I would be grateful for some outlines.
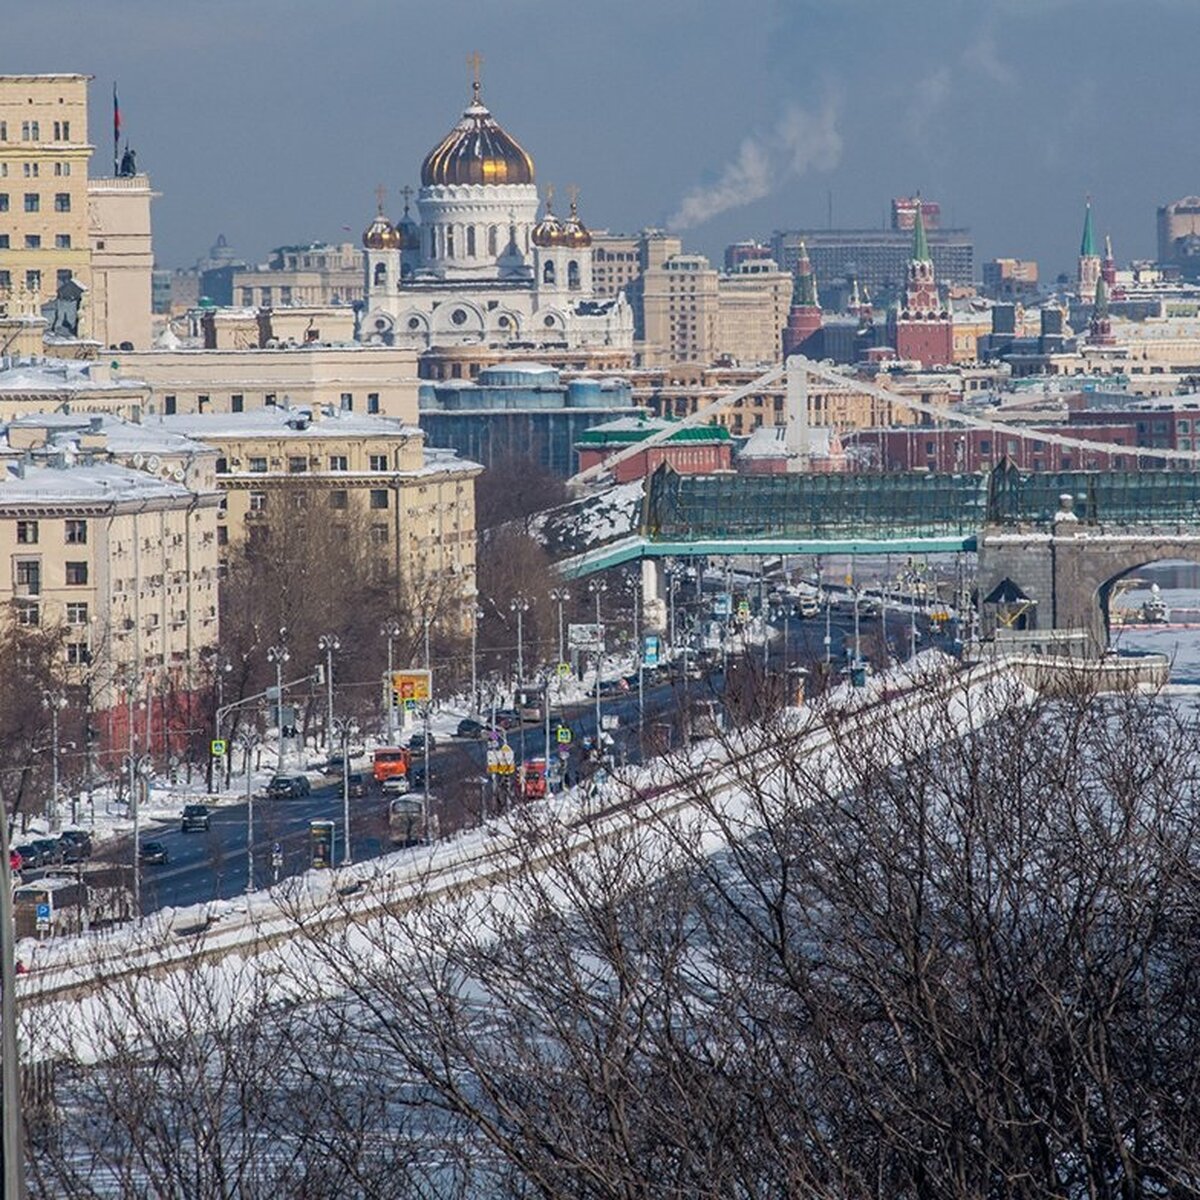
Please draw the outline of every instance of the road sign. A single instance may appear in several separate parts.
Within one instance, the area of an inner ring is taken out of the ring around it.
[[[569,727],[561,726],[557,728],[556,739],[558,744],[564,746],[569,745],[573,739],[572,731]]]
[[[658,635],[646,635],[644,639],[643,656],[643,662],[645,666],[650,667],[658,666],[660,652],[660,643]]]
[[[49,923],[51,916],[51,906],[47,903],[39,903],[36,907],[36,919],[39,923],[43,922]]]
[[[729,616],[732,610],[732,598],[729,593],[723,593],[716,594],[713,601],[713,612],[714,616],[721,617]]]
[[[738,618],[747,619],[750,615],[750,606],[748,600],[742,600],[738,602],[737,611]]]
[[[224,739],[213,739],[210,744],[210,752],[213,757],[224,757],[227,752],[227,741]]]
[[[431,672],[426,670],[410,669],[402,671],[393,671],[391,675],[391,685],[393,693],[394,703],[406,702],[428,702],[431,698]]]
[[[603,626],[599,624],[568,624],[568,645],[572,650],[593,651],[603,651]]]
[[[618,728],[620,722],[619,715],[614,713],[602,714],[601,719],[601,728],[605,730],[609,730]]]
[[[487,752],[487,769],[490,774],[509,775],[515,773],[515,756],[512,748],[505,744]]]

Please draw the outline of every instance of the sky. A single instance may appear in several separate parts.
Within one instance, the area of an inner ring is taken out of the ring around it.
[[[388,187],[390,214],[400,215],[399,188],[418,185],[421,159],[456,121],[470,93],[467,55],[481,52],[484,101],[534,158],[538,183],[580,187],[580,214],[590,227],[630,232],[649,225],[676,228],[687,247],[719,260],[724,244],[786,228],[835,227],[878,228],[892,196],[918,192],[942,205],[943,222],[971,228],[978,262],[997,255],[1037,258],[1043,280],[1075,267],[1085,196],[1092,195],[1098,234],[1112,233],[1117,260],[1154,257],[1156,205],[1200,190],[1195,121],[1200,91],[1194,48],[1200,39],[1200,0],[534,0],[54,0],[49,6],[25,2],[6,10],[0,73],[71,71],[92,74],[90,121],[95,174],[111,169],[111,84],[118,83],[124,129],[160,196],[153,211],[159,265],[184,267],[202,256],[220,232],[250,262],[279,244],[358,237],[374,212],[376,185]]]

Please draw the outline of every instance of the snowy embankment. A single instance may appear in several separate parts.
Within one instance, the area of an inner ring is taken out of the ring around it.
[[[837,739],[882,735],[907,752],[919,752],[933,729],[956,736],[989,722],[1003,706],[1031,695],[999,662],[955,672],[933,651],[859,689],[840,688],[818,704],[787,712],[780,728],[740,730],[720,740],[698,743],[682,754],[627,770],[595,789],[573,789],[431,848],[401,851],[374,862],[306,876],[292,886],[252,896],[200,934],[175,937],[168,921],[155,919],[96,938],[66,939],[47,948],[38,970],[18,982],[29,1059],[70,1053],[86,1058],[103,1056],[102,1048],[88,1045],[92,1006],[113,1003],[100,992],[106,983],[120,983],[139,1004],[172,1005],[179,971],[196,972],[207,992],[233,1010],[266,981],[280,999],[318,996],[335,984],[322,980],[311,939],[359,930],[369,947],[371,926],[479,898],[480,936],[507,905],[505,893],[514,874],[579,856],[634,831],[642,839],[671,838],[671,828],[689,827],[708,853],[755,829],[755,792],[770,791],[782,753],[802,756],[820,769],[837,771]]]

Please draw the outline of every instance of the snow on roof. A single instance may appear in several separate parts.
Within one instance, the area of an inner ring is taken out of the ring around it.
[[[786,437],[787,431],[785,426],[761,426],[748,436],[738,453],[737,458],[778,458],[787,456]],[[828,457],[831,453],[831,429],[821,426],[809,426],[807,433],[808,452],[817,457]]]
[[[392,418],[327,409],[315,418],[311,406],[285,408],[268,406],[240,413],[183,414],[148,417],[142,422],[145,428],[155,427],[194,438],[211,438],[301,436],[322,438],[377,436],[419,437],[420,429]]]
[[[0,369],[0,392],[22,392],[41,391],[59,393],[69,390],[124,390],[135,384],[134,380],[120,379],[101,381],[90,377],[90,363],[64,360],[47,360],[12,364]]]
[[[424,465],[420,470],[426,473],[435,473],[447,471],[476,470],[481,471],[485,469],[482,464],[460,457],[457,451],[449,448],[424,446]]]
[[[170,499],[189,500],[194,494],[187,486],[157,476],[108,463],[64,465],[25,465],[19,461],[10,461],[0,466],[0,509],[12,505],[114,502]]]
[[[157,426],[128,421],[115,414],[56,413],[25,413],[0,426],[0,440],[7,442],[7,429],[46,429],[53,448],[61,448],[72,440],[70,435],[103,434],[106,450],[119,455],[136,453],[213,454],[217,452],[206,444],[176,432]]]

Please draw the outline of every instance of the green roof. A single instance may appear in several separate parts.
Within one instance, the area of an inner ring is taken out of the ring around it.
[[[913,261],[932,261],[923,219],[923,210],[920,201],[918,200],[915,213],[912,257]]]
[[[1085,219],[1081,241],[1080,252],[1080,257],[1097,257],[1097,252],[1093,227],[1091,206],[1089,201],[1086,206],[1085,213]]]
[[[627,418],[619,418],[613,421],[594,426],[583,432],[576,444],[580,446],[629,445],[638,443],[659,432],[671,423],[660,421],[631,420]],[[683,427],[673,432],[662,441],[672,443],[686,443],[724,442],[730,440],[730,432],[724,425],[696,425]]]

